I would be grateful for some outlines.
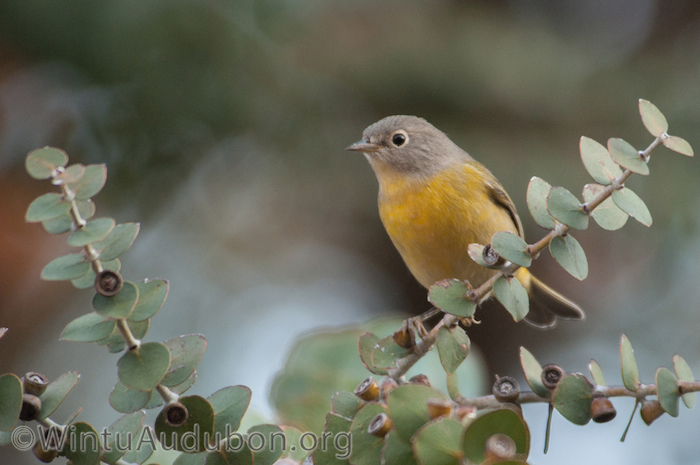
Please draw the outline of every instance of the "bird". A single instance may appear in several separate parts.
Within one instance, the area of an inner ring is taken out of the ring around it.
[[[470,243],[488,244],[495,233],[502,231],[512,232],[524,238],[523,227],[513,202],[501,184],[489,170],[457,145],[444,133],[422,118],[414,116],[395,115],[383,118],[365,129],[361,140],[348,146],[345,150],[362,152],[369,162],[378,180],[379,187],[378,200],[379,214],[386,231],[411,273],[423,287],[427,288],[439,281],[451,278],[468,281],[475,289],[498,272],[479,265],[469,257],[468,248]],[[559,319],[583,320],[585,314],[580,307],[536,278],[528,269],[520,267],[514,274],[526,290],[530,299],[529,312],[524,319],[533,326],[544,329],[553,327]]]

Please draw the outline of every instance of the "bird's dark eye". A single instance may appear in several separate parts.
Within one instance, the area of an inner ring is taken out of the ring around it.
[[[403,145],[406,141],[407,140],[407,136],[402,132],[398,132],[393,135],[391,140],[393,144],[394,145],[398,147]]]

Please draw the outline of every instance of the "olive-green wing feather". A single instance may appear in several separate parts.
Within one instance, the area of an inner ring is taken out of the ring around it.
[[[514,204],[503,187],[499,182],[488,170],[485,177],[485,184],[490,196],[496,203],[507,211],[514,223],[520,236],[524,238],[524,233],[521,221],[518,215]]]

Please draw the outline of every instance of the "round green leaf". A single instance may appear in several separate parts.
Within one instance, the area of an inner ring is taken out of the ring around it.
[[[350,420],[352,420],[361,407],[366,403],[350,392],[342,391],[334,395],[331,400],[331,409],[332,413],[339,415]]]
[[[62,234],[71,230],[73,225],[73,219],[69,212],[52,219],[48,220],[42,222],[42,225],[47,232],[53,234]],[[86,220],[92,217],[95,212],[95,204],[90,199],[84,200],[75,201],[81,218]]]
[[[456,279],[446,279],[435,283],[429,288],[428,295],[428,301],[437,308],[447,313],[464,318],[472,316],[476,310],[476,305],[472,300],[465,297],[466,294],[471,288],[463,282]]]
[[[219,390],[210,396],[208,399],[214,410],[215,415],[215,421],[214,432],[220,434],[222,438],[226,437],[226,433],[236,432],[243,417],[249,406],[252,394],[251,390],[245,386],[230,386]]]
[[[138,234],[140,227],[140,223],[126,223],[115,226],[113,230],[101,241],[92,245],[98,253],[101,260],[111,260],[118,257],[130,247]]]
[[[151,393],[147,391],[140,391],[129,388],[119,381],[110,393],[109,400],[110,405],[117,411],[121,413],[131,413],[145,407],[151,397]]]
[[[129,281],[124,281],[123,287],[119,293],[113,296],[106,297],[100,294],[95,294],[92,303],[94,310],[101,315],[117,319],[126,319],[135,307],[139,295],[137,286],[133,283]]]
[[[229,446],[222,451],[229,465],[253,465],[254,460],[253,457],[253,453],[248,446],[245,441],[240,441],[239,437],[235,436],[229,442]],[[207,465],[208,465],[209,458],[207,458]]]
[[[506,309],[511,315],[516,322],[520,321],[526,316],[529,311],[529,300],[527,292],[517,278],[512,278],[508,279],[504,277],[499,277],[494,284],[493,288],[495,297]]]
[[[629,391],[636,391],[637,387],[640,382],[639,370],[631,343],[627,337],[623,334],[621,337],[620,349],[621,357],[621,367],[623,384]]]
[[[349,460],[353,465],[375,465],[380,463],[381,453],[383,445],[383,438],[377,437],[368,432],[368,428],[372,420],[381,413],[388,413],[386,409],[383,405],[372,402],[364,406],[356,415],[351,425],[350,436],[352,439],[352,450]],[[395,418],[394,422],[395,426],[397,422]],[[393,392],[401,388],[396,388]]]
[[[677,417],[679,413],[679,398],[680,394],[678,389],[676,376],[668,369],[664,367],[660,367],[656,373],[657,396],[661,405],[666,412],[673,417]]]
[[[551,185],[542,179],[537,177],[532,177],[528,185],[526,197],[527,204],[531,215],[538,225],[546,229],[554,229],[556,222],[549,213],[547,209],[547,197],[551,189]]]
[[[606,386],[605,379],[602,370],[597,362],[593,358],[589,364],[589,370],[593,379],[594,383],[599,386]]]
[[[86,166],[84,174],[78,182],[69,184],[68,186],[74,193],[76,199],[83,200],[92,197],[101,191],[106,181],[107,173],[107,167],[103,164],[95,164]]]
[[[84,289],[93,288],[95,283],[95,275],[94,271],[91,266],[86,274],[79,278],[71,280],[71,284],[78,289]],[[119,259],[109,261],[101,262],[102,267],[104,270],[119,271],[121,267]]]
[[[55,259],[46,265],[41,272],[41,279],[52,281],[76,279],[86,274],[90,268],[90,263],[86,261],[82,254],[69,254]]]
[[[618,207],[610,196],[591,212],[591,215],[598,225],[604,229],[612,231],[622,228],[627,223],[628,215]],[[605,190],[604,186],[597,184],[586,184],[583,190],[583,198],[586,203],[590,203],[596,198]]]
[[[694,378],[691,370],[689,366],[685,360],[681,357],[679,355],[675,355],[673,359],[674,369],[679,379],[686,382],[694,382]],[[687,408],[692,409],[695,404],[695,392],[689,392],[682,395],[682,399]]]
[[[61,404],[71,391],[76,384],[80,377],[80,375],[76,372],[69,372],[62,375],[54,381],[49,383],[44,392],[40,397],[42,403],[42,407],[38,419],[42,420],[50,416]]]
[[[645,203],[630,189],[624,186],[623,188],[612,193],[612,198],[615,204],[622,210],[644,225],[649,227],[652,223],[652,217]]]
[[[536,359],[528,350],[523,347],[520,347],[520,363],[527,382],[535,394],[546,399],[550,396],[550,392],[543,384],[541,380],[542,368],[538,361]]]
[[[305,450],[301,443],[308,435],[302,437],[303,433],[301,430],[292,426],[282,425],[280,427],[284,433],[286,440],[286,447],[279,459],[289,459],[297,463],[303,463],[306,458],[310,455],[311,451]],[[331,436],[326,441],[321,443],[320,447],[332,447],[332,443],[335,438]]]
[[[84,227],[75,230],[68,238],[68,244],[75,247],[81,247],[104,239],[115,226],[115,220],[112,218],[98,218],[87,222]]]
[[[210,463],[213,465],[221,465],[221,457],[222,453],[218,451],[212,452],[190,453],[181,453],[171,465],[206,465]],[[250,462],[252,465],[252,456]]]
[[[550,253],[561,266],[570,274],[577,279],[582,280],[586,278],[588,273],[588,265],[585,253],[578,241],[571,235],[565,236],[557,236],[552,239],[549,245]]]
[[[412,384],[405,384],[394,389],[388,394],[387,404],[389,408],[390,414],[397,432],[402,439],[406,441],[410,441],[413,435],[426,423],[430,420],[428,412],[427,403],[428,399],[446,399],[446,396],[441,392],[424,385]]]
[[[151,280],[147,279],[136,284],[139,292],[138,302],[129,317],[129,321],[142,321],[153,317],[162,307],[165,301],[169,291],[169,281],[161,279]]]
[[[619,166],[614,162],[606,147],[594,140],[583,136],[580,141],[580,151],[582,160],[585,167],[593,179],[598,183],[605,185],[611,184],[612,180],[621,176],[623,173]]]
[[[133,389],[144,391],[149,391],[155,388],[164,377],[170,365],[170,352],[166,346],[161,343],[152,342],[141,344],[138,349],[127,352],[122,356],[118,362],[118,370],[119,380],[125,385]]]
[[[668,124],[665,117],[653,103],[643,99],[639,99],[639,111],[644,125],[651,134],[655,137],[659,137],[668,131]]]
[[[100,460],[109,464],[113,464],[125,454],[129,441],[134,441],[136,435],[142,426],[145,416],[144,411],[139,411],[121,417],[108,427],[108,434],[106,436],[108,442],[103,445],[103,451]]]
[[[518,235],[511,232],[502,231],[495,234],[492,238],[491,243],[494,250],[505,259],[521,266],[528,267],[531,265],[532,259],[527,250],[528,244]]]
[[[413,444],[413,449],[418,463],[422,465],[460,465],[463,452],[461,449],[461,438],[464,427],[459,421],[449,418],[440,417],[431,421],[422,427],[416,434]]]
[[[583,211],[579,200],[570,192],[562,187],[555,187],[551,189],[547,199],[547,208],[550,214],[558,221],[574,229],[585,230],[588,226],[588,217]]]
[[[641,175],[649,175],[649,168],[647,163],[640,157],[639,153],[632,145],[620,138],[612,138],[608,140],[608,149],[614,161],[623,167]]]
[[[69,202],[65,201],[61,195],[57,193],[48,193],[39,197],[32,202],[28,208],[25,218],[26,222],[40,222],[53,219],[66,214],[70,211],[71,205]]]
[[[23,390],[21,381],[16,375],[8,373],[0,376],[0,431],[11,432],[14,428],[18,421],[21,410],[23,397]]]
[[[182,426],[174,427],[167,424],[162,410],[158,415],[155,424],[155,431],[159,438],[164,437],[164,447],[186,452],[204,451],[208,440],[213,437],[214,422],[215,416],[213,408],[207,400],[199,396],[179,397],[179,401],[187,408],[189,415],[186,421]],[[186,433],[188,434],[183,438]]]
[[[363,365],[371,372],[376,374],[385,375],[387,374],[387,369],[375,367],[372,363],[371,356],[372,352],[380,340],[380,338],[372,333],[366,332],[359,337],[358,342],[358,351]]]
[[[143,426],[135,436],[138,440],[133,441],[132,446],[126,453],[123,458],[124,461],[128,463],[144,464],[154,452],[152,445],[156,445],[155,432],[148,426]],[[150,442],[152,438],[154,440]]]
[[[590,410],[593,399],[592,394],[594,387],[586,377],[579,373],[574,373],[564,375],[555,388],[552,399],[554,407],[568,420],[573,423],[579,425],[585,425],[591,420],[591,414]]]
[[[665,138],[662,137],[662,142],[664,146],[678,153],[688,156],[693,156],[694,154],[693,150],[689,143],[681,137],[675,136],[669,136]]]
[[[396,368],[396,364],[397,360],[409,354],[411,350],[400,347],[395,341],[391,335],[387,337],[379,340],[370,355],[370,359],[374,367],[381,369],[388,370]]]
[[[326,421],[323,435],[330,433],[329,438],[333,438],[327,442],[327,447],[318,447],[313,452],[313,463],[316,465],[346,465],[349,452],[355,449],[357,445],[352,439],[350,435],[351,421],[341,416],[330,413],[326,415]],[[391,431],[388,435],[395,434]]]
[[[516,443],[516,453],[526,457],[529,452],[530,442],[530,434],[527,426],[518,407],[507,404],[502,404],[497,408],[493,409],[481,410],[475,420],[469,424],[463,435],[462,447],[465,458],[474,463],[482,463],[485,459],[485,449],[486,441],[492,436],[499,433],[507,435]]]
[[[453,373],[466,358],[469,353],[470,347],[470,340],[465,331],[460,327],[448,328],[444,326],[438,330],[437,340],[436,343],[441,363],[447,374]]]
[[[164,343],[170,351],[171,357],[170,367],[167,373],[160,383],[166,386],[177,386],[190,376],[203,356],[207,343],[206,338],[200,334],[191,334],[173,338]]]
[[[262,424],[251,427],[247,432],[247,438],[249,446],[253,452],[253,462],[257,465],[271,465],[282,455],[285,438],[284,434],[279,426],[270,424]]]
[[[395,430],[391,430],[385,437],[381,455],[381,464],[417,465],[416,459],[410,442],[405,441],[397,434]]]
[[[29,153],[25,161],[25,166],[28,173],[33,179],[46,179],[51,177],[55,169],[59,167],[64,167],[68,161],[68,156],[63,150],[47,146],[43,148],[35,150]]]
[[[89,424],[85,422],[78,422],[71,425],[68,430],[68,442],[64,449],[65,455],[72,465],[98,465],[101,451],[101,445],[100,438],[95,429]]]
[[[80,342],[95,342],[109,337],[116,325],[116,320],[93,312],[84,315],[70,322],[64,329],[61,335],[61,340],[65,341]]]
[[[78,164],[74,164],[66,168],[61,172],[55,175],[51,181],[53,185],[60,185],[64,184],[75,183],[79,181],[82,177],[85,171],[85,166],[79,163]]]

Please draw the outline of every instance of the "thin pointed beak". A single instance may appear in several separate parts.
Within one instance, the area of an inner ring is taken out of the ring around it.
[[[373,152],[378,151],[380,147],[376,144],[371,143],[366,140],[362,140],[348,146],[345,150],[352,151],[369,152]]]

